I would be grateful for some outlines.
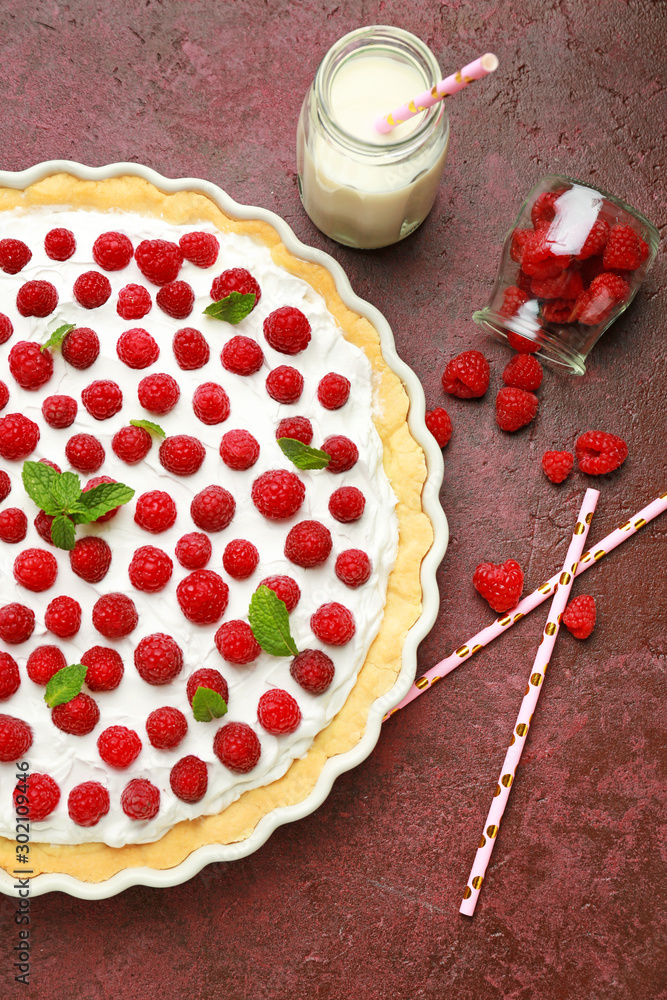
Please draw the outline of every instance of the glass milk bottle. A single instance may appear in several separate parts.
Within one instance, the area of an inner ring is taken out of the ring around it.
[[[420,39],[405,30],[388,26],[371,26],[351,32],[338,41],[325,56],[303,103],[297,131],[297,157],[299,188],[304,208],[317,227],[337,242],[356,248],[378,248],[397,242],[413,232],[425,218],[434,203],[447,152],[449,124],[443,100],[383,135],[374,128],[374,120],[439,82],[442,74],[434,55]]]

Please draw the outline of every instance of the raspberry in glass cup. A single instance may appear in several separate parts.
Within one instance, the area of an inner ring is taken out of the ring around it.
[[[569,368],[575,374],[584,375],[586,357],[603,332],[630,304],[655,258],[659,239],[657,229],[642,215],[609,194],[564,176],[547,176],[531,190],[504,245],[498,275],[487,306],[473,314],[473,320],[501,339],[506,339],[516,350],[533,353]]]

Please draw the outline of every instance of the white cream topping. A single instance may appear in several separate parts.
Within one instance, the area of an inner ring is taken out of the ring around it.
[[[91,533],[106,538],[114,554],[109,572],[98,585],[86,584],[71,571],[68,553],[46,545],[32,525],[37,510],[20,483],[22,462],[0,461],[12,479],[12,491],[1,507],[22,507],[29,517],[28,537],[16,546],[0,542],[1,605],[19,601],[35,610],[36,626],[31,639],[19,645],[0,644],[18,662],[22,681],[17,693],[0,704],[0,712],[19,717],[32,725],[35,740],[25,756],[33,773],[48,773],[62,790],[58,806],[46,820],[32,824],[32,840],[62,844],[102,841],[111,846],[155,841],[179,821],[221,811],[245,791],[280,778],[294,759],[305,755],[315,736],[341,710],[382,620],[387,582],[397,549],[395,499],[382,466],[382,444],[373,425],[373,374],[364,352],[346,341],[322,298],[308,284],[275,266],[266,247],[248,236],[218,234],[211,224],[183,227],[135,214],[40,209],[1,213],[0,237],[20,238],[32,249],[32,261],[17,275],[0,274],[0,308],[14,323],[14,336],[0,348],[0,376],[10,390],[10,401],[0,416],[20,411],[38,423],[42,436],[30,460],[49,458],[68,470],[64,447],[72,433],[93,433],[106,449],[105,465],[90,476],[107,475],[136,489],[135,498],[107,523],[77,527],[77,537]],[[175,544],[184,533],[197,530],[189,511],[193,496],[212,482],[225,486],[236,499],[236,514],[227,529],[210,535],[214,553],[206,568],[216,571],[230,584],[229,604],[221,620],[246,619],[249,601],[260,580],[271,574],[287,574],[298,582],[302,596],[289,621],[298,648],[323,648],[334,660],[336,671],[330,690],[316,697],[303,691],[289,675],[290,659],[262,654],[252,665],[234,666],[221,659],[212,638],[221,623],[202,627],[187,622],[176,601],[176,584],[189,573],[174,557]],[[73,298],[72,287],[79,274],[94,268],[92,245],[97,236],[112,229],[127,233],[135,247],[143,239],[178,240],[184,231],[215,231],[221,245],[217,263],[205,271],[186,261],[178,277],[190,283],[196,296],[192,314],[185,320],[170,319],[155,303],[157,288],[145,280],[133,260],[123,271],[105,272],[113,287],[109,301],[99,309],[85,310]],[[71,664],[93,645],[113,646],[124,659],[125,673],[117,690],[92,694],[100,709],[100,723],[85,737],[69,735],[53,726],[42,687],[29,680],[25,666],[29,653],[42,644],[57,644]],[[301,473],[307,496],[298,514],[286,521],[269,522],[258,513],[249,497],[253,481],[266,469],[294,468],[275,443],[275,428],[282,417],[299,414],[311,419],[316,447],[330,434],[345,434],[359,446],[359,460],[351,471],[337,476],[325,470]],[[94,328],[101,341],[101,356],[83,372],[68,365],[54,349],[54,377],[35,393],[21,389],[10,374],[6,358],[18,340],[43,341],[64,322]],[[138,417],[157,421],[168,434],[189,433],[204,443],[207,456],[198,474],[181,478],[168,474],[158,461],[158,437],[144,462],[129,467],[111,449],[112,434]],[[236,327],[203,315],[213,278],[229,267],[246,267],[259,282],[262,294],[256,309]],[[144,682],[134,666],[133,651],[140,639],[157,631],[172,635],[184,652],[184,669],[172,684],[157,687]],[[251,724],[261,742],[261,761],[248,775],[228,771],[212,752],[215,731],[231,720]],[[291,525],[309,517],[322,521],[333,534],[333,553],[321,568],[303,570],[284,557],[284,539]],[[186,696],[186,679],[200,666],[217,668],[229,683],[229,713],[212,723],[196,723]],[[313,337],[307,350],[291,358],[270,348],[261,332],[264,318],[281,305],[294,305],[307,314]],[[94,629],[90,615],[98,596],[117,591],[129,594],[138,608],[139,624],[125,640],[109,640]],[[173,577],[161,593],[149,594],[133,590],[127,568],[137,547],[149,544],[164,550],[174,561]],[[256,719],[259,696],[273,686],[283,688],[296,697],[303,719],[294,734],[275,737],[264,731]],[[17,585],[12,572],[14,558],[27,547],[50,548],[58,562],[58,578],[51,589],[37,595]],[[357,626],[353,641],[342,647],[326,647],[311,634],[310,617],[321,604],[337,600],[353,612]],[[67,800],[71,788],[90,779],[106,785],[112,802],[108,815],[90,829],[78,826],[68,817]],[[177,503],[178,517],[171,530],[155,535],[138,528],[133,519],[137,497],[153,488],[167,491]],[[115,770],[101,761],[96,743],[101,731],[115,724],[136,730],[144,747],[135,762],[126,770]],[[208,791],[199,803],[187,805],[172,793],[168,776],[174,763],[192,753],[208,764]],[[189,721],[187,735],[175,750],[156,750],[149,742],[144,724],[151,711],[166,704],[180,709]],[[157,417],[139,406],[136,387],[145,376],[163,371],[175,377],[181,389],[180,401],[169,414]],[[158,362],[141,372],[127,368],[116,356],[115,344],[122,331],[139,326],[149,331],[161,347]],[[265,363],[258,373],[247,378],[228,373],[219,362],[222,346],[237,333],[256,338],[264,351]],[[247,428],[262,445],[257,464],[244,473],[224,466],[218,451],[222,434],[233,428]],[[29,279],[46,279],[57,287],[60,303],[47,319],[21,318],[16,308],[16,291]],[[161,790],[160,810],[152,821],[129,820],[120,807],[121,792],[132,778],[147,778]],[[44,613],[49,602],[58,595],[74,596],[82,606],[82,626],[75,638],[62,641],[44,628]],[[123,409],[105,422],[92,419],[81,402],[81,391],[96,379],[112,379],[123,389]],[[195,388],[207,380],[222,385],[230,397],[231,414],[224,423],[207,427],[195,417],[191,403]],[[200,329],[212,349],[206,366],[190,373],[177,367],[171,346],[174,333],[186,325]],[[222,550],[234,538],[248,538],[259,548],[260,565],[247,581],[230,580],[222,567]],[[264,390],[267,372],[284,363],[299,369],[306,381],[302,398],[293,405],[279,405]],[[370,581],[354,591],[334,576],[335,555],[348,548],[362,548],[374,565]],[[367,500],[360,521],[341,525],[327,512],[330,493],[342,485],[358,486]],[[148,286],[154,304],[142,320],[124,321],[115,312],[119,289],[131,282]],[[54,431],[42,418],[41,405],[46,396],[63,393],[76,398],[80,409],[73,427]],[[329,371],[342,373],[353,383],[349,402],[337,412],[324,409],[317,399],[317,383]],[[13,837],[15,764],[0,764],[0,835]],[[74,256],[63,263],[51,261],[44,252],[44,236],[54,227],[70,228],[78,242]]]

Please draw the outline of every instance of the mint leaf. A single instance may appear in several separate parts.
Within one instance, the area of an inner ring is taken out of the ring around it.
[[[79,662],[62,668],[56,672],[46,685],[44,699],[48,707],[52,708],[67,703],[79,694],[88,668]]]
[[[166,432],[157,424],[151,421],[143,419],[135,419],[130,421],[131,426],[142,428],[150,432],[157,434],[162,437],[166,437]]]
[[[54,331],[46,342],[40,347],[40,351],[42,352],[48,348],[55,347],[59,347],[67,334],[73,329],[75,328],[75,324],[64,324]]]
[[[56,547],[67,550],[72,550],[75,546],[75,525],[66,514],[59,514],[55,516],[51,526],[51,539]]]
[[[121,483],[103,483],[89,490],[81,493],[71,512],[75,523],[91,523],[106,513],[118,506],[126,504],[134,496],[135,490]]]
[[[59,512],[59,507],[52,494],[52,487],[58,474],[52,467],[40,462],[27,461],[23,463],[22,474],[22,479],[25,490],[29,496],[45,513],[53,515]]]
[[[193,714],[196,721],[205,722],[209,722],[226,714],[227,710],[227,706],[224,700],[218,692],[206,687],[198,687],[193,698],[192,704]]]
[[[231,324],[236,325],[248,315],[254,307],[256,299],[255,293],[241,293],[233,290],[229,295],[210,305],[204,310],[204,314]]]
[[[264,585],[260,585],[251,598],[248,616],[249,622],[256,639],[264,650],[274,656],[298,655],[298,649],[295,642],[290,633],[289,617],[285,603],[271,589]]]
[[[50,491],[51,495],[60,508],[64,511],[77,502],[81,494],[81,483],[79,477],[74,473],[68,471],[60,474],[56,473]]]
[[[327,467],[330,461],[329,454],[321,450],[311,447],[296,439],[285,437],[278,439],[278,444],[285,455],[292,461],[295,466],[301,470],[323,469]]]

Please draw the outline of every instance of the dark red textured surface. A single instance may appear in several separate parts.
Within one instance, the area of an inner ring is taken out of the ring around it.
[[[307,0],[297,3],[102,0],[97,4],[5,0],[0,11],[2,168],[19,169],[48,158],[70,158],[94,165],[121,160],[142,162],[169,176],[198,176],[217,182],[239,201],[271,208],[286,219],[305,242],[325,249],[343,264],[357,293],[377,304],[392,324],[400,353],[422,378],[429,406],[446,405],[454,425],[442,495],[453,538],[440,571],[442,614],[419,654],[423,670],[463,641],[491,617],[470,583],[476,563],[518,558],[531,589],[558,568],[587,480],[577,473],[559,488],[547,482],[538,464],[545,448],[571,448],[577,433],[592,427],[618,433],[630,442],[630,456],[621,470],[595,483],[603,491],[591,534],[594,541],[666,488],[665,380],[667,373],[663,252],[633,307],[598,344],[583,380],[549,370],[536,422],[512,437],[496,431],[492,401],[509,353],[474,327],[469,318],[489,289],[497,250],[526,190],[544,173],[562,172],[598,183],[644,211],[665,232],[666,7],[650,0],[578,4],[563,0],[455,0],[448,4]],[[49,998],[204,998],[320,1000],[451,997],[460,1000],[653,1000],[665,997],[665,683],[667,602],[664,519],[649,526],[575,585],[596,597],[599,622],[587,643],[561,635],[475,917],[461,918],[457,909],[542,624],[540,611],[386,724],[378,748],[362,766],[338,780],[327,802],[311,817],[278,831],[258,853],[235,864],[210,866],[186,885],[166,890],[135,888],[109,901],[85,902],[57,894],[32,900],[32,985],[13,984],[14,901],[2,897],[1,995]],[[446,174],[428,223],[401,245],[371,254],[346,250],[325,239],[303,214],[296,189],[294,135],[301,98],[328,46],[348,30],[372,22],[401,25],[425,38],[448,71],[491,49],[501,58],[498,73],[451,101],[452,139]],[[492,388],[482,401],[443,400],[438,380],[446,359],[471,346],[484,350],[492,364]]]

